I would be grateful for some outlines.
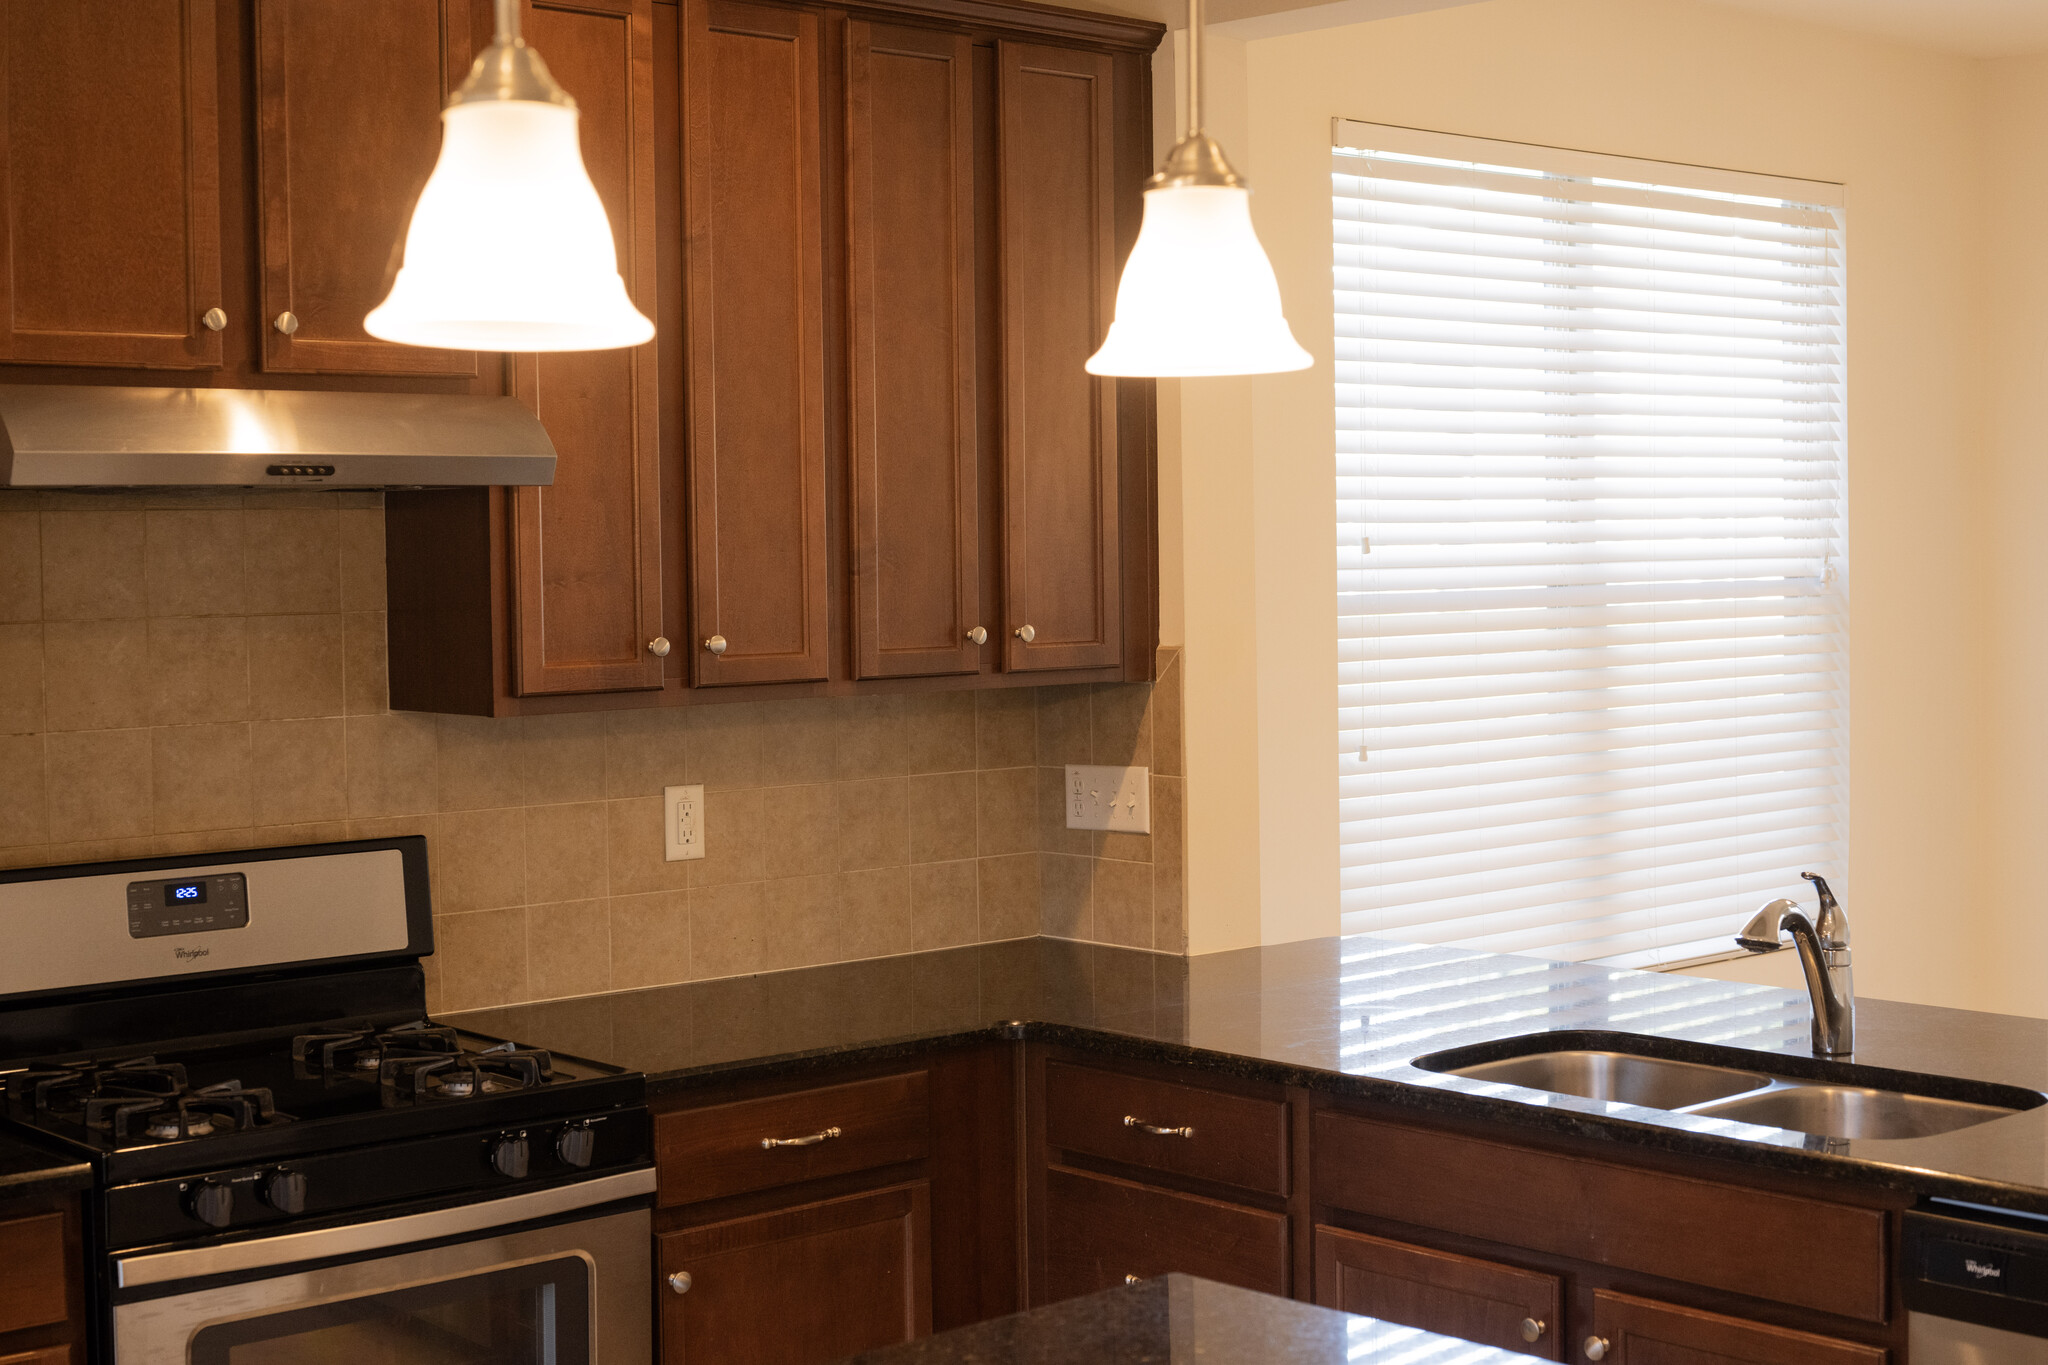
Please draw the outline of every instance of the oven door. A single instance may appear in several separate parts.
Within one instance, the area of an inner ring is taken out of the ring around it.
[[[116,1259],[111,1356],[114,1365],[644,1365],[651,1357],[651,1170],[611,1175],[574,1185],[395,1218]]]

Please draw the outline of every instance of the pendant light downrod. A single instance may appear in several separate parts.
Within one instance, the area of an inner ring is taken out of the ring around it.
[[[1190,186],[1213,186],[1245,189],[1247,184],[1228,161],[1216,140],[1206,133],[1203,126],[1206,65],[1204,59],[1204,0],[1188,0],[1188,21],[1186,119],[1182,136],[1168,153],[1160,169],[1146,181],[1145,190]]]
[[[523,40],[521,15],[523,0],[494,0],[495,38],[474,63],[468,77],[449,101],[449,107],[492,100],[526,101],[553,104],[575,110],[577,102],[556,82],[542,58]]]

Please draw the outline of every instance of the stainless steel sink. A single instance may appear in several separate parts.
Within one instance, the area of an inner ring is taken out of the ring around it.
[[[1449,1074],[1599,1100],[1671,1110],[1760,1090],[1771,1082],[1768,1075],[1614,1051],[1566,1050],[1521,1056],[1456,1068]]]
[[[1767,1092],[1689,1107],[1686,1113],[1841,1138],[1905,1138],[1930,1136],[1968,1127],[2018,1112],[2010,1108],[1879,1089],[1815,1083],[1780,1084]]]
[[[1818,1075],[1796,1076],[1757,1065],[1778,1059],[1736,1049],[1685,1044],[1639,1035],[1587,1032],[1574,1035],[1539,1036],[1418,1057],[1416,1067],[1478,1081],[1842,1139],[1902,1139],[1946,1133],[2048,1104],[2048,1096],[2029,1090],[1936,1077],[1910,1077],[1832,1062],[1800,1063],[1791,1069],[1816,1068]],[[1692,1060],[1652,1054],[1667,1050],[1689,1052]],[[1530,1051],[1496,1055],[1521,1041]],[[1700,1059],[1701,1054],[1727,1058],[1733,1066]],[[1909,1081],[1911,1088],[1861,1082]]]

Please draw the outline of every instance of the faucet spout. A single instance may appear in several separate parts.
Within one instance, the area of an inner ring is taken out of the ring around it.
[[[1815,885],[1821,903],[1818,923],[1809,920],[1794,901],[1780,898],[1763,906],[1736,937],[1738,945],[1751,952],[1774,952],[1783,946],[1779,935],[1788,931],[1799,954],[1811,1001],[1813,1052],[1820,1057],[1845,1057],[1854,1051],[1854,996],[1847,920],[1822,876],[1805,872],[1804,877]]]

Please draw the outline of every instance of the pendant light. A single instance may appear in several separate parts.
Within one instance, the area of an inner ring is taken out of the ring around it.
[[[591,350],[635,346],[653,337],[654,325],[634,307],[619,273],[612,229],[581,157],[577,106],[519,34],[521,0],[495,0],[496,34],[443,112],[444,137],[440,155],[414,209],[406,235],[403,263],[388,297],[363,320],[366,332],[383,339],[417,346],[514,352]]]
[[[1276,277],[1250,222],[1249,189],[1202,126],[1202,0],[1188,0],[1187,132],[1169,153],[1162,168],[1145,183],[1143,223],[1119,284],[1114,321],[1100,350],[1085,363],[1089,372],[1102,375],[1185,377],[1269,373],[1307,368],[1313,358],[1297,344],[1283,315]]]

